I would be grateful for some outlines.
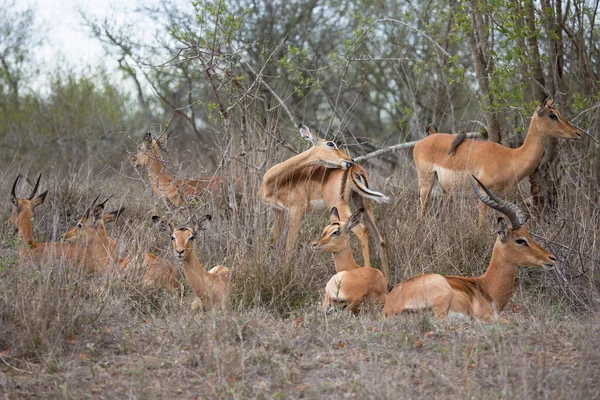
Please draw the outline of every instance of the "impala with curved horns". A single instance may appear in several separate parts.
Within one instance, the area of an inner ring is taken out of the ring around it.
[[[223,311],[227,310],[229,306],[229,268],[220,265],[214,267],[207,272],[199,261],[194,250],[194,240],[199,232],[206,229],[212,217],[208,215],[204,215],[193,223],[192,227],[185,227],[175,228],[170,224],[156,216],[152,218],[156,223],[156,228],[161,231],[167,232],[171,237],[175,257],[186,279],[194,293],[195,299],[192,305],[192,309],[200,311],[207,311],[219,308]]]
[[[555,100],[548,98],[543,100],[534,113],[523,145],[516,149],[507,148],[497,143],[467,139],[460,143],[453,153],[448,151],[452,148],[455,136],[448,134],[433,134],[419,141],[414,148],[413,152],[418,178],[421,208],[421,215],[424,215],[428,207],[430,194],[434,184],[437,180],[445,193],[457,191],[468,186],[468,176],[474,174],[488,187],[502,197],[514,193],[519,182],[534,171],[538,166],[544,151],[544,147],[547,137],[577,139],[581,136],[579,130],[568,122],[553,105]],[[483,223],[483,218],[487,208],[484,202],[479,202],[479,224]]]
[[[482,203],[504,214],[510,221],[510,228],[502,217],[498,218],[497,238],[492,253],[488,268],[484,274],[478,277],[444,276],[437,274],[425,274],[397,284],[387,297],[384,308],[384,316],[388,317],[409,311],[432,310],[436,318],[453,317],[473,317],[488,322],[498,320],[498,315],[504,308],[512,296],[518,267],[539,267],[554,266],[556,258],[534,241],[524,225],[524,215],[517,205],[506,202],[492,192],[474,176],[473,176],[489,197],[484,196],[471,179],[471,184]]]
[[[348,221],[352,213],[349,207],[351,199],[358,208],[363,208],[367,225],[378,244],[382,270],[385,276],[389,278],[389,267],[386,243],[377,228],[370,200],[380,203],[390,202],[388,197],[369,188],[367,170],[354,163],[352,158],[339,150],[334,142],[321,139],[312,133],[308,127],[299,124],[300,137],[312,143],[311,148],[272,167],[265,173],[260,189],[261,199],[273,207],[275,218],[273,236],[275,243],[279,240],[284,228],[286,210],[289,215],[289,224],[285,248],[288,261],[297,244],[301,224],[303,216],[311,207],[331,209],[336,206],[342,220]],[[369,253],[368,232],[364,225],[360,224],[352,228],[360,243],[365,266],[371,266]]]
[[[365,300],[369,302],[383,306],[387,292],[387,281],[380,270],[369,267],[361,267],[355,262],[350,244],[350,231],[362,221],[364,209],[360,209],[353,214],[347,222],[340,220],[338,211],[334,206],[330,214],[330,225],[325,227],[319,240],[312,243],[312,250],[321,250],[332,254],[337,272],[326,284],[323,308],[326,312],[330,306],[341,307],[346,311],[356,312]]]
[[[165,131],[155,140],[150,133],[146,133],[141,141],[138,145],[136,154],[131,157],[131,161],[135,168],[146,168],[149,183],[156,197],[163,200],[168,208],[179,207],[187,207],[193,199],[197,198],[206,191],[211,191],[217,188],[222,180],[219,176],[207,177],[201,177],[194,180],[175,178],[169,175],[166,168],[163,164],[160,151],[166,151],[166,144],[169,135]]]
[[[57,259],[63,259],[70,263],[76,263],[85,258],[84,250],[78,246],[73,244],[66,244],[59,242],[47,242],[39,243],[33,240],[33,222],[34,216],[33,211],[45,201],[48,192],[47,190],[40,194],[36,195],[41,177],[40,173],[30,194],[22,198],[17,197],[16,190],[18,183],[21,178],[19,173],[13,184],[11,191],[11,210],[10,223],[17,234],[19,238],[19,258],[21,263],[28,261],[39,262],[42,258],[51,257]]]

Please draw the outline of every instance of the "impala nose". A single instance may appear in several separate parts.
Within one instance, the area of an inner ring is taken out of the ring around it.
[[[552,262],[555,263],[557,260],[555,256],[554,255],[550,255],[549,257]]]
[[[318,250],[318,242],[313,242],[311,246],[311,249],[314,250]]]
[[[176,249],[175,251],[178,258],[183,258],[184,249],[183,251],[183,249],[181,250]]]

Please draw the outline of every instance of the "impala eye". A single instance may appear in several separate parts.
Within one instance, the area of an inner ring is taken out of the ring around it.
[[[529,246],[529,244],[527,240],[520,238],[518,239],[516,239],[516,243],[521,245],[528,246]]]
[[[330,235],[335,236],[339,236],[341,232],[341,230],[337,229],[339,230],[337,230],[331,233],[333,234]]]
[[[329,140],[326,144],[327,146],[332,148],[336,148],[336,146],[334,142],[330,141]]]
[[[80,222],[77,223],[77,228],[80,229],[82,229],[83,228],[83,224]]]
[[[195,239],[195,235],[193,235],[189,237],[188,240],[189,241],[191,241]]]
[[[175,238],[175,236],[171,236],[171,240],[173,241],[177,240]]]
[[[558,119],[559,119],[557,115],[553,113],[551,113],[550,112],[549,117],[552,119],[556,121],[558,121]]]

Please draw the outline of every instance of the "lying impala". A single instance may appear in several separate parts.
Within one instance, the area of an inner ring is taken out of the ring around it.
[[[107,272],[116,260],[118,270],[122,271],[130,264],[130,260],[124,257],[117,258],[117,242],[109,236],[105,228],[105,224],[112,222],[123,212],[124,208],[104,213],[104,206],[110,197],[100,204],[95,205],[99,195],[91,204],[75,226],[62,235],[62,241],[75,242],[89,250],[85,264],[89,272]],[[144,272],[142,279],[144,283],[171,291],[176,288],[176,272],[171,262],[163,257],[149,253],[145,254],[142,268]]]
[[[124,208],[122,208],[108,212],[104,212],[104,207],[106,203],[112,196],[97,205],[96,202],[101,195],[98,195],[80,218],[75,226],[64,233],[61,238],[64,242],[75,243],[86,249],[88,256],[85,261],[84,264],[88,272],[97,273],[112,272],[111,266],[116,263],[119,269],[124,268],[128,263],[127,259],[123,258],[117,259],[117,242],[109,236],[105,228],[105,224],[114,221],[123,212]]]
[[[310,207],[331,208],[336,207],[340,214],[341,219],[347,221],[351,215],[349,204],[352,199],[358,208],[364,208],[367,225],[378,243],[383,272],[385,276],[389,277],[389,267],[386,243],[377,229],[373,212],[370,202],[387,203],[390,199],[383,194],[369,189],[367,171],[353,162],[352,158],[340,151],[334,142],[318,138],[306,126],[299,124],[300,136],[313,144],[311,148],[272,167],[265,173],[260,190],[260,197],[273,207],[275,216],[273,236],[275,242],[279,239],[284,227],[285,211],[289,212],[289,225],[286,243],[286,257],[290,257],[296,245],[303,216]],[[365,266],[370,266],[368,235],[365,225],[359,224],[352,229],[360,242]]]
[[[321,250],[332,253],[337,273],[330,279],[326,286],[323,307],[325,311],[332,305],[344,307],[345,311],[357,312],[364,300],[377,304],[384,305],[387,292],[387,281],[381,271],[370,267],[361,267],[356,264],[349,241],[352,228],[360,224],[365,210],[360,209],[351,216],[347,223],[340,221],[338,211],[335,207],[331,210],[330,219],[331,224],[325,227],[320,239],[312,244],[312,250]]]
[[[160,150],[164,150],[168,136],[164,131],[157,139],[153,139],[150,133],[145,134],[142,141],[137,147],[137,152],[131,159],[132,164],[137,168],[142,167],[146,169],[150,185],[156,197],[163,200],[167,207],[187,207],[193,199],[198,197],[206,190],[210,191],[215,189],[219,184],[221,180],[219,176],[209,177],[203,177],[193,180],[174,178],[167,173],[162,161]]]
[[[194,240],[197,233],[206,228],[212,217],[209,215],[204,215],[197,222],[193,228],[187,227],[183,227],[174,229],[172,225],[163,220],[153,216],[153,220],[158,221],[157,228],[170,234],[173,245],[174,255],[183,272],[186,279],[195,294],[195,299],[192,305],[192,309],[202,311],[207,311],[219,308],[224,311],[229,308],[229,287],[228,268],[220,265],[206,271],[196,256],[194,249]]]
[[[417,172],[422,215],[426,212],[432,188],[437,179],[444,192],[453,192],[468,186],[468,176],[473,173],[488,187],[502,197],[514,193],[519,182],[534,171],[538,166],[544,151],[544,147],[547,137],[576,139],[580,137],[578,129],[572,125],[553,107],[554,101],[546,98],[537,108],[532,117],[526,138],[522,146],[516,149],[506,148],[497,143],[467,139],[458,144],[454,152],[449,152],[456,136],[448,134],[432,134],[417,143],[413,153]],[[479,222],[483,224],[483,218],[487,207],[480,201],[479,208]]]
[[[34,241],[32,232],[33,230],[33,210],[44,202],[48,191],[46,191],[36,196],[41,177],[40,173],[31,193],[27,196],[19,199],[16,194],[16,188],[21,176],[18,175],[12,186],[11,193],[11,202],[12,206],[10,222],[19,238],[19,256],[21,264],[27,261],[40,262],[43,258],[50,257],[65,260],[70,263],[76,263],[84,258],[84,251],[76,245],[57,242],[53,242],[39,243]]]
[[[544,249],[533,240],[524,226],[524,215],[518,207],[499,198],[474,177],[489,197],[483,195],[471,179],[471,183],[480,200],[490,207],[504,214],[509,218],[511,226],[507,225],[503,218],[498,219],[498,234],[487,271],[480,277],[443,276],[436,274],[421,275],[398,284],[388,295],[384,307],[384,316],[388,317],[408,311],[432,310],[436,318],[471,316],[487,322],[498,320],[498,315],[505,307],[512,295],[518,267],[538,267],[553,266],[556,260],[554,256]]]

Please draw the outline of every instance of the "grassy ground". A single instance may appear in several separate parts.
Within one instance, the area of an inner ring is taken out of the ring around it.
[[[415,314],[384,321],[376,309],[355,316],[338,313],[325,315],[318,309],[324,284],[334,271],[330,255],[311,252],[309,246],[327,222],[326,213],[314,213],[306,220],[295,261],[286,265],[271,244],[269,209],[252,200],[238,217],[225,212],[220,199],[197,211],[216,215],[210,229],[198,240],[197,252],[207,268],[222,263],[232,268],[233,308],[230,314],[198,316],[190,310],[191,296],[188,289],[183,297],[145,286],[140,281],[141,255],[146,251],[170,253],[168,237],[152,228],[149,216],[166,212],[156,208],[141,184],[117,178],[78,173],[60,177],[47,174],[42,185],[51,191],[45,204],[36,209],[34,238],[50,240],[66,230],[98,192],[115,195],[108,208],[126,206],[126,213],[108,232],[120,243],[122,254],[134,260],[130,271],[123,277],[87,277],[55,260],[38,265],[17,266],[18,248],[8,225],[0,227],[0,390],[5,397],[118,398],[352,398],[599,398],[600,394],[599,243],[600,221],[598,207],[580,191],[566,191],[559,196],[559,213],[542,220],[527,223],[539,242],[558,257],[560,264],[552,271],[524,270],[519,273],[514,296],[502,315],[511,323],[486,325],[473,321],[454,323],[434,320],[430,314]],[[456,198],[452,209],[418,222],[415,177],[402,174],[374,184],[393,197],[393,203],[376,209],[379,227],[389,243],[393,283],[424,272],[471,275],[482,274],[489,260],[494,238],[491,212],[484,227],[477,227],[474,197]],[[0,184],[0,192],[8,195],[16,170],[7,172]],[[0,211],[0,218],[7,221],[10,210],[6,207]],[[172,218],[185,221],[187,216],[176,215]],[[373,248],[372,258],[379,263]]]

